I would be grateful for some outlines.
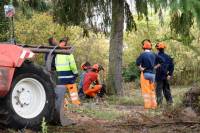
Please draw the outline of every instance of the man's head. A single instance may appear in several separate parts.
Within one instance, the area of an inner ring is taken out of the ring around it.
[[[81,70],[85,70],[84,71],[90,68],[91,66],[91,64],[87,61],[81,64]]]
[[[166,46],[163,42],[158,42],[155,47],[156,47],[156,49],[160,51],[165,51],[163,50],[167,47]]]
[[[59,45],[60,47],[64,47],[68,45],[69,39],[70,38],[66,36],[64,37],[59,41]]]
[[[48,42],[50,46],[56,46],[57,44],[56,39],[54,37],[50,37],[49,39],[48,37]]]
[[[65,47],[66,46],[66,42],[65,41],[61,39],[59,42],[59,47]]]
[[[96,72],[98,72],[105,69],[103,67],[102,65],[95,64],[92,66],[92,70]]]
[[[152,49],[152,45],[150,40],[148,39],[146,39],[142,41],[142,47],[145,51],[146,49],[151,50]]]

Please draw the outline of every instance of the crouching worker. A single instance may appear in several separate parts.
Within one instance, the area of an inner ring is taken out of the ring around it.
[[[76,87],[75,81],[78,75],[78,73],[76,65],[73,54],[68,55],[58,54],[57,53],[55,61],[57,74],[58,74],[58,84],[61,85],[65,85],[66,89],[68,89],[72,103],[72,104],[79,105],[80,105],[80,103],[77,90],[77,85]],[[64,40],[61,40],[59,44],[60,47],[65,47],[67,44],[68,43]],[[68,104],[67,100],[66,102],[66,106]]]
[[[97,64],[94,64],[91,69],[90,71],[86,72],[84,77],[83,84],[83,90],[86,96],[91,97],[93,98],[97,96],[102,97],[103,97],[106,92],[105,87],[105,85],[101,84],[100,85],[99,72],[100,70],[104,70],[103,67]]]
[[[142,47],[144,51],[137,59],[136,64],[139,68],[141,72],[140,81],[142,91],[142,95],[144,99],[144,108],[147,109],[153,109],[157,108],[156,98],[155,93],[155,69],[159,67],[161,62],[162,62],[158,57],[158,56],[151,51],[152,47],[151,41],[146,39],[142,41]]]
[[[82,62],[81,67],[82,73],[80,75],[80,79],[79,83],[78,88],[79,89],[78,94],[80,98],[84,98],[85,96],[84,92],[83,91],[83,82],[86,72],[88,72],[91,68],[91,64],[87,61],[83,63]]]

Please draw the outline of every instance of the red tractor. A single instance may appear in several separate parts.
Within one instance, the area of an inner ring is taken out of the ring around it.
[[[55,83],[52,79],[51,71],[49,71],[50,67],[46,67],[40,66],[29,60],[34,57],[35,53],[49,53],[48,59],[49,65],[51,62],[51,55],[60,53],[65,54],[69,54],[73,51],[69,46],[65,49],[61,49],[58,47],[42,46],[38,47],[25,45],[21,46],[12,44],[0,43],[0,124],[15,128],[38,128],[40,125],[43,118],[48,122],[53,120],[56,108],[55,107],[55,100],[56,96],[55,91]]]

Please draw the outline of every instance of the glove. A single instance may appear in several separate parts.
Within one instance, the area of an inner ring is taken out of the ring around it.
[[[171,80],[171,76],[169,74],[167,77],[167,80]]]

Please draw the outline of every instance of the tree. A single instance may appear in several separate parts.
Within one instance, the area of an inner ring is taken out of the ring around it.
[[[5,16],[4,10],[4,6],[6,3],[6,1],[4,0],[0,0],[0,19],[1,17],[0,22],[0,41],[7,41],[8,37],[9,26],[9,22],[7,18]]]
[[[97,30],[106,34],[107,34],[110,26],[111,26],[110,39],[109,62],[108,85],[108,93],[115,93],[119,95],[122,94],[122,54],[123,40],[124,20],[126,17],[127,28],[130,30],[136,28],[133,17],[131,13],[128,5],[125,0],[72,0],[53,0],[54,10],[54,20],[59,23],[66,26],[69,25],[81,25],[85,32],[89,28],[95,30]],[[102,19],[98,19],[99,16]]]
[[[123,41],[123,37],[124,21],[126,24],[128,29],[136,29],[136,25],[133,18],[132,14],[126,0],[51,0],[53,7],[53,13],[54,21],[61,24],[65,26],[72,25],[77,25],[83,27],[83,37],[88,36],[88,30],[91,29],[96,32],[103,32],[108,35],[110,34],[110,42],[109,63],[108,84],[109,92],[113,93],[117,93],[119,96],[122,92],[122,70],[122,55]],[[170,10],[171,22],[170,26],[172,33],[171,38],[176,34],[175,39],[180,40],[184,42],[190,43],[192,41],[192,37],[190,33],[190,29],[193,24],[194,18],[196,18],[197,22],[200,22],[200,15],[199,11],[200,5],[200,0],[193,0],[189,1],[185,0],[134,0],[139,20],[145,18],[147,22],[147,27],[149,22],[148,16],[149,8],[154,9],[156,14],[158,11],[163,23],[162,15],[163,9]],[[24,4],[34,9],[44,9],[37,5],[43,5],[44,0],[30,1],[22,1],[22,3],[16,0],[15,0],[19,7]],[[21,7],[26,7],[25,5]],[[111,26],[111,31],[109,31]]]
[[[27,1],[21,0],[0,0],[0,19],[1,17],[0,22],[0,41],[7,41],[9,38],[9,34],[12,34],[10,33],[9,32],[9,28],[11,24],[9,23],[9,19],[5,17],[4,10],[4,5],[9,4],[13,4],[15,7],[16,8],[22,11],[26,16],[31,17],[32,15],[31,10],[44,11],[46,11],[48,8],[48,2],[47,4],[45,0],[31,0]]]
[[[122,56],[123,38],[124,20],[124,5],[125,5],[124,1],[120,0],[112,0],[112,18],[111,31],[110,40],[109,59],[109,63],[108,88],[113,88],[114,88],[115,94],[116,92],[119,96],[120,95],[123,93],[122,88]],[[113,89],[109,89],[111,90]]]

